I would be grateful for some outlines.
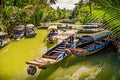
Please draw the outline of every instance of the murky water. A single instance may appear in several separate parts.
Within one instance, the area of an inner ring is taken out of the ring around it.
[[[103,50],[93,55],[85,57],[76,57],[72,56],[59,63],[56,64],[49,67],[48,70],[42,70],[37,79],[38,80],[120,80],[120,61],[117,56],[116,56],[112,47],[108,48],[106,48]]]
[[[38,70],[36,74],[37,75],[31,76],[26,73],[27,64],[26,66],[25,61],[34,59],[36,57],[40,55],[46,50],[45,43],[46,30],[37,30],[38,35],[35,38],[23,39],[19,41],[13,41],[8,44],[8,45],[1,49],[0,50],[0,80],[120,80],[120,61],[116,55],[114,54],[116,54],[113,47],[109,46],[109,48],[105,48],[105,49],[93,55],[85,57],[76,57],[72,56],[67,58],[60,62],[56,64],[48,66],[47,69],[48,70]]]

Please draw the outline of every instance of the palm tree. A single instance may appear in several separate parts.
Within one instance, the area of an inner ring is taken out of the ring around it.
[[[105,11],[104,19],[105,18],[107,17],[108,19],[105,20],[105,24],[108,24],[109,26],[110,27],[106,27],[111,30],[120,38],[120,7],[119,3],[120,5],[120,0],[92,0],[92,3],[93,1],[96,5],[97,3],[97,6],[101,6],[103,11]],[[109,16],[110,17],[105,16],[107,13]]]

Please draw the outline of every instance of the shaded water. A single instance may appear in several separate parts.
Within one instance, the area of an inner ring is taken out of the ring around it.
[[[115,56],[114,48],[112,47],[106,48],[103,50],[93,55],[85,57],[76,57],[72,56],[67,58],[60,62],[56,64],[48,66],[47,69],[48,70],[38,70],[36,74],[37,75],[31,76],[26,73],[27,64],[26,66],[25,61],[34,59],[36,57],[40,55],[46,50],[45,43],[46,30],[37,30],[38,35],[35,38],[23,39],[19,41],[13,41],[8,44],[8,45],[1,49],[0,50],[0,80],[120,80],[120,61],[116,55]]]
[[[45,70],[42,70],[37,79],[38,80],[120,80],[120,61],[116,55],[114,54],[114,50],[111,50],[114,48],[110,47],[109,48],[105,48],[105,49],[93,55],[85,57],[75,57],[73,56],[68,58],[61,62],[51,66],[49,66],[48,70],[44,71]]]

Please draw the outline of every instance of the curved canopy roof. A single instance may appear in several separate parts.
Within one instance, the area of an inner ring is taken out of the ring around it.
[[[8,34],[4,32],[0,32],[0,37],[3,36],[7,35]]]
[[[23,30],[25,27],[25,25],[19,25],[15,27],[14,30]]]
[[[54,26],[49,26],[48,29],[57,29],[57,26],[53,25]]]
[[[32,24],[27,24],[26,27],[31,28],[36,27]]]

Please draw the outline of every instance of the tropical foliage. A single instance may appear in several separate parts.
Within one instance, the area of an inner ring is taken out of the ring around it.
[[[84,3],[83,0],[81,1],[77,4],[76,3],[76,7],[73,11],[71,17],[72,15],[72,18],[80,22],[81,23],[86,24],[84,23],[95,22],[99,22],[103,23],[103,27],[113,31],[115,35],[116,34],[120,39],[120,26],[119,28],[120,24],[120,18],[119,13],[120,15],[120,8],[119,10],[120,6],[120,1],[118,0],[89,0],[89,2],[88,3]]]
[[[91,22],[100,22],[104,24],[103,27],[112,30],[119,38],[120,30],[120,15],[119,17],[120,9],[119,10],[120,6],[119,7],[120,1],[118,0],[89,0],[89,2],[84,3],[84,1],[82,0],[77,4],[76,5],[72,12],[69,10],[57,8],[57,10],[52,9],[49,5],[50,4],[55,4],[57,0],[0,0],[0,28],[3,30],[5,30],[11,33],[12,29],[17,25],[22,24],[32,23],[37,26],[38,25],[41,23],[39,22],[54,21],[61,19],[69,19],[67,18],[73,19],[78,22],[84,24]]]
[[[107,28],[111,30],[120,38],[120,15],[119,17],[120,11],[120,0],[91,0],[95,3],[97,4],[95,5],[99,5],[104,12],[103,19],[104,19],[103,22],[106,26],[107,23],[108,27]]]
[[[64,9],[60,9],[59,6],[57,10],[55,10],[48,5],[50,4],[55,4],[55,1],[57,0],[48,0],[50,1],[46,0],[1,0],[0,3],[0,8],[1,6],[0,11],[1,11],[0,16],[0,24],[1,28],[2,28],[9,33],[11,33],[13,28],[17,25],[22,24],[26,25],[27,23],[31,23],[37,26],[38,24],[39,26],[40,22],[45,22],[49,20],[54,21],[60,19],[69,18],[70,12],[71,11]],[[49,1],[49,4],[48,3]]]

